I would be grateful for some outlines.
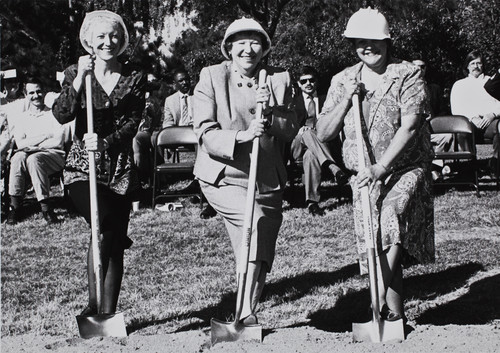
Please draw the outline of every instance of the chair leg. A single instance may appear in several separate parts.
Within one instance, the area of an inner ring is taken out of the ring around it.
[[[477,168],[474,168],[474,180],[475,182],[474,186],[476,190],[476,195],[479,199],[480,196],[479,185],[478,177],[478,173]]]
[[[495,172],[496,182],[497,191],[500,190],[500,149],[499,149],[496,160],[496,168]]]
[[[155,207],[156,185],[156,173],[157,172],[153,171],[153,177],[152,194],[152,208],[154,211]]]

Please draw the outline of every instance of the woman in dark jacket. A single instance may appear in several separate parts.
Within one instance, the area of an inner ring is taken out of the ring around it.
[[[130,247],[132,243],[127,234],[131,201],[130,196],[140,185],[133,165],[132,140],[136,133],[145,103],[145,76],[118,62],[118,57],[128,45],[128,33],[121,17],[113,12],[103,10],[91,12],[87,14],[80,30],[80,41],[89,54],[79,58],[78,64],[67,67],[61,94],[54,103],[53,112],[59,123],[65,123],[76,119],[73,143],[67,157],[64,173],[64,179],[75,207],[90,224],[90,201],[88,175],[88,151],[95,151],[100,227],[102,236],[101,253],[104,280],[102,306],[103,313],[115,313],[123,274],[123,258],[124,250]],[[89,246],[88,261],[89,303],[81,315],[92,315],[97,313],[95,293],[95,282],[92,260],[92,247]],[[91,74],[95,133],[87,134],[87,111],[85,95],[85,78],[86,74]]]

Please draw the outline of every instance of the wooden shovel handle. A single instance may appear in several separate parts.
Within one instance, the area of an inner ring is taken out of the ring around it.
[[[238,273],[246,273],[248,268],[248,263],[250,243],[251,239],[254,210],[255,196],[259,149],[259,137],[255,137],[253,140],[249,173],[248,185],[245,209],[245,215],[243,227],[243,240],[241,248],[241,253]],[[263,68],[259,73],[259,87],[265,86],[267,75],[266,71]],[[256,118],[262,118],[262,109],[263,111],[262,103],[257,104]]]
[[[375,254],[376,241],[373,233],[372,214],[368,184],[360,189],[364,228],[365,242],[366,249],[368,260],[368,265],[370,285],[370,291],[373,319],[378,325],[380,335],[380,310],[377,269]],[[357,144],[358,166],[358,171],[360,171],[366,167],[364,148],[364,144],[361,125],[361,118],[360,103],[358,94],[353,94],[352,101],[354,112],[354,119]]]
[[[89,171],[90,205],[91,220],[92,244],[92,252],[93,268],[95,276],[96,300],[98,313],[102,313],[102,302],[103,292],[102,269],[100,245],[100,230],[99,215],[97,197],[97,181],[95,159],[95,153],[92,151],[88,151]],[[87,74],[85,78],[86,96],[87,122],[87,132],[90,134],[94,132],[93,110],[92,93],[92,83],[91,74]]]

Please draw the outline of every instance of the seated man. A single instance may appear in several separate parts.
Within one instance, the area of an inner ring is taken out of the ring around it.
[[[2,71],[0,74],[1,85],[0,100],[0,153],[2,162],[5,162],[5,159],[14,142],[13,135],[13,130],[16,120],[22,112],[26,109],[25,105],[25,101],[23,98],[21,84],[16,76],[4,77],[6,71]],[[11,72],[16,70],[7,70]]]
[[[323,167],[328,168],[334,176],[336,181],[340,185],[347,183],[347,177],[336,162],[332,154],[332,147],[340,152],[341,144],[338,138],[328,143],[324,143],[319,141],[316,134],[316,120],[319,113],[325,100],[325,96],[318,96],[317,91],[317,73],[315,69],[309,66],[304,66],[299,76],[298,85],[300,89],[295,98],[295,107],[299,123],[301,126],[297,135],[292,142],[291,147],[292,157],[296,160],[303,160],[304,180],[307,207],[310,214],[315,215],[323,215],[324,211],[319,207],[318,203],[320,199],[319,189],[321,181],[321,172]]]
[[[456,81],[452,87],[450,99],[451,103],[451,110],[454,115],[462,115],[466,117],[471,121],[475,128],[476,142],[480,142],[485,138],[491,138],[493,141],[494,156],[491,160],[491,166],[495,166],[497,157],[500,151],[499,133],[497,128],[498,120],[500,117],[500,102],[494,98],[486,91],[484,85],[491,78],[483,73],[483,62],[481,54],[477,51],[473,51],[468,54],[464,63],[464,72],[468,77]]]
[[[176,126],[184,126],[193,125],[192,103],[191,102],[192,97],[191,90],[191,81],[189,75],[186,70],[179,68],[174,71],[173,76],[175,93],[167,97],[165,101],[164,110],[163,127]]]
[[[27,78],[24,86],[27,106],[27,110],[20,115],[14,130],[14,137],[17,149],[11,159],[9,182],[9,193],[11,200],[11,210],[7,217],[7,224],[16,224],[20,219],[21,206],[26,191],[26,187],[30,178],[44,218],[48,224],[59,222],[48,203],[50,184],[49,176],[63,169],[65,156],[64,149],[64,128],[54,117],[50,109],[44,105],[44,93],[41,81],[35,77]]]
[[[132,146],[134,155],[134,162],[138,170],[140,180],[143,187],[149,187],[152,168],[152,160],[156,138],[162,126],[162,115],[159,91],[161,84],[153,74],[148,74],[148,86],[146,92],[146,103],[138,129],[136,136],[134,137]],[[163,154],[158,155],[163,158]]]
[[[167,97],[165,101],[164,108],[163,128],[174,126],[186,126],[193,125],[192,99],[191,88],[191,80],[189,74],[185,69],[180,68],[175,70],[173,74],[175,93]],[[203,219],[207,219],[215,216],[216,212],[209,203],[200,213],[200,217]]]
[[[429,120],[438,115],[445,115],[447,114],[445,105],[443,101],[443,92],[440,86],[434,83],[427,83],[430,106],[430,113]],[[453,134],[431,134],[431,143],[435,152],[447,152],[453,150],[454,144]],[[444,164],[443,160],[434,160],[432,163],[432,177],[434,181],[441,179],[443,175],[451,172],[450,167]],[[427,67],[425,61],[417,59],[412,62],[415,65],[419,67],[422,77],[426,80]]]
[[[19,80],[15,69],[0,72],[0,84],[1,88],[0,95],[0,150],[1,204],[2,220],[7,213],[10,207],[10,199],[7,194],[8,178],[10,160],[13,150],[14,145],[13,130],[15,123],[19,116],[25,109],[25,101],[22,96],[22,86]]]

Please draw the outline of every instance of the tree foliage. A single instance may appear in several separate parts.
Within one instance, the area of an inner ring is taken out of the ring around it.
[[[346,0],[211,0],[72,0],[72,8],[68,9],[68,1],[56,0],[1,0],[0,5],[0,19],[2,26],[1,54],[3,67],[13,66],[25,71],[38,68],[43,74],[52,77],[55,70],[60,70],[76,60],[83,52],[78,40],[78,30],[85,12],[100,9],[108,9],[122,15],[131,35],[131,44],[124,55],[124,59],[140,65],[143,69],[165,75],[174,67],[183,65],[196,77],[202,67],[223,61],[219,46],[225,30],[232,21],[242,16],[253,17],[260,22],[273,39],[273,49],[269,57],[269,64],[285,67],[295,74],[302,64],[314,65],[321,73],[322,87],[326,89],[332,75],[357,61],[351,43],[341,37],[349,17],[362,6],[370,5],[377,8],[386,15],[391,28],[394,55],[407,60],[420,58],[428,62],[428,79],[448,88],[457,79],[462,77],[462,62],[468,52],[476,48],[483,52],[490,73],[500,67],[500,44],[496,39],[500,31],[500,0]],[[185,31],[172,47],[173,55],[166,56],[158,48],[163,44],[161,36],[150,38],[150,32],[159,34],[164,29],[166,16],[177,16],[183,14],[194,14],[192,20],[193,28]],[[133,25],[141,20],[145,29],[141,31]]]

